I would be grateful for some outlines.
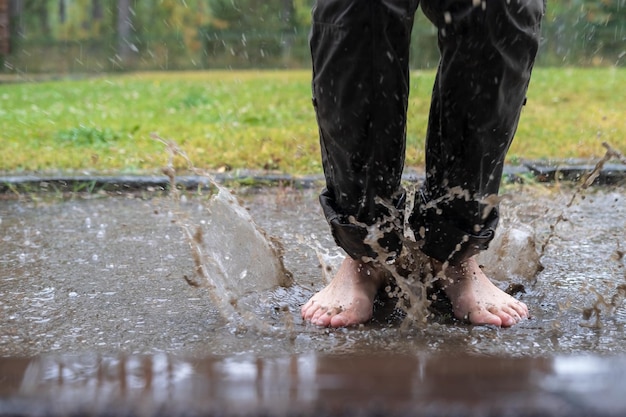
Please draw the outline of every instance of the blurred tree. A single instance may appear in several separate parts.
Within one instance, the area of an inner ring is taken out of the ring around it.
[[[24,0],[10,0],[9,5],[10,27],[11,37],[13,41],[24,33],[24,25],[23,21],[24,13]]]
[[[91,36],[98,36],[103,35],[105,27],[106,27],[103,0],[92,0],[91,3],[90,17],[84,26],[89,29]]]
[[[100,0],[92,0],[91,7],[91,15],[93,20],[100,20],[104,17],[102,1]]]
[[[8,3],[12,63],[19,54],[22,64],[32,69],[38,67],[38,60],[52,68],[55,61],[64,62],[66,71],[76,61],[83,65],[97,65],[100,69],[109,65],[131,69],[141,65],[147,68],[202,68],[207,67],[308,66],[309,54],[307,40],[311,9],[315,0],[13,0],[2,0]],[[543,26],[544,38],[538,64],[561,65],[626,65],[626,0],[549,0]],[[418,12],[413,31],[411,62],[413,68],[435,67],[438,60],[436,31],[428,20]]]
[[[65,23],[67,19],[66,4],[66,0],[59,0],[58,8],[59,22],[61,23]]]
[[[583,19],[585,23],[585,36],[583,39],[583,48],[591,53],[591,62],[595,64],[600,64],[605,59],[618,60],[626,55],[626,0],[585,0],[581,8]]]
[[[287,65],[291,58],[292,50],[296,36],[305,26],[309,22],[298,21],[302,14],[297,11],[296,6],[304,6],[305,1],[289,0],[209,0],[212,18],[208,25],[203,28],[208,56],[217,56],[229,53],[233,56],[238,57],[252,65],[270,58],[280,57]]]
[[[40,34],[45,37],[49,37],[51,34],[49,15],[48,5],[46,1],[31,1],[30,7],[33,13],[36,17],[36,20]]]
[[[9,54],[10,50],[10,39],[9,16],[9,0],[0,0],[0,65],[4,63],[2,61],[5,56]]]
[[[206,0],[160,0],[157,7],[148,1],[140,2],[137,23],[137,31],[147,39],[159,38],[178,41],[182,41],[184,47],[193,52],[200,50],[201,44],[198,33],[199,28],[207,23],[210,19],[210,11]]]
[[[118,0],[117,7],[117,53],[121,61],[128,61],[132,55],[133,49],[136,49],[131,39],[133,28],[131,6],[131,0]]]
[[[550,64],[601,64],[605,59],[609,59],[612,64],[620,64],[620,60],[626,53],[625,43],[626,39],[626,0],[549,0],[547,6],[547,13],[543,23],[545,43],[543,50],[543,54]]]

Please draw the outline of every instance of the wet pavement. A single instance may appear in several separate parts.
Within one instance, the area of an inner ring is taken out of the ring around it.
[[[220,358],[186,359],[163,354],[148,356],[114,356],[86,355],[70,357],[49,356],[32,359],[0,359],[0,415],[65,416],[174,416],[244,416],[248,415],[291,416],[623,416],[626,410],[623,388],[626,365],[624,358],[578,357],[524,358],[412,355],[365,356],[361,355],[331,356],[314,354],[263,358],[243,356]]]
[[[515,276],[513,282],[524,285],[525,293],[517,295],[530,306],[532,318],[511,329],[464,325],[443,314],[431,318],[427,324],[402,328],[403,316],[388,299],[377,302],[374,321],[358,328],[327,330],[302,323],[297,310],[323,283],[318,250],[334,247],[312,189],[275,188],[239,193],[244,205],[259,225],[284,244],[286,265],[296,279],[294,285],[249,294],[237,300],[237,308],[266,326],[233,324],[221,312],[206,289],[188,285],[196,270],[189,243],[180,226],[182,218],[201,223],[206,217],[205,197],[189,191],[181,204],[151,193],[75,194],[70,199],[54,193],[0,201],[0,415],[70,415],[157,414],[392,415],[624,415],[626,407],[621,388],[626,378],[626,325],[624,247],[626,232],[626,188],[620,186],[593,187],[571,202],[575,190],[569,186],[506,186],[502,206],[504,225],[529,224],[544,269],[534,278]],[[506,253],[507,269],[525,260]]]

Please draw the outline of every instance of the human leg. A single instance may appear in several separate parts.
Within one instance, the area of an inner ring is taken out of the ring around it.
[[[409,85],[408,68],[408,54],[411,28],[417,1],[395,0],[318,0],[314,7],[310,42],[313,61],[313,100],[318,122],[323,166],[326,180],[326,187],[319,199],[336,241],[354,259],[365,257],[377,258],[379,254],[365,243],[366,230],[354,222],[370,225],[380,222],[389,212],[385,206],[401,206],[403,195],[400,182],[404,162],[407,106]],[[381,238],[379,244],[390,253],[399,248],[398,229]]]
[[[422,9],[438,28],[441,59],[433,91],[426,147],[426,180],[410,221],[424,253],[432,258],[438,271],[448,277],[442,281],[458,318],[467,318],[474,323],[487,323],[507,326],[528,314],[525,306],[518,308],[518,301],[498,290],[482,272],[472,257],[486,248],[494,235],[498,220],[497,197],[505,157],[517,127],[538,46],[540,23],[543,12],[543,0],[423,0]],[[491,311],[493,316],[480,312]]]
[[[313,61],[313,101],[317,116],[326,186],[320,197],[320,201],[335,240],[347,253],[351,259],[346,259],[336,280],[359,277],[364,263],[372,259],[382,260],[395,256],[400,249],[403,220],[401,215],[404,195],[400,182],[404,161],[406,123],[409,83],[408,68],[409,37],[418,0],[318,0],[314,7],[310,42]],[[342,295],[336,290],[346,286],[332,283],[303,307],[302,316],[307,320],[312,320],[318,310],[311,310],[311,302],[327,311],[339,311]],[[351,314],[361,319],[348,321],[343,325],[356,324],[370,318],[373,300],[366,302],[369,314]],[[368,229],[362,226],[376,225],[380,235],[373,238],[375,245],[368,244]],[[332,326],[341,320],[331,320],[319,323]]]

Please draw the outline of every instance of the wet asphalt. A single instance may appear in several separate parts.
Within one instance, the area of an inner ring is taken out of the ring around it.
[[[572,208],[566,208],[572,190],[541,197],[543,193],[512,190],[519,220],[532,223],[539,242],[544,242],[559,214],[567,214],[542,259],[545,269],[534,282],[526,282],[525,301],[535,307],[536,317],[513,331],[472,327],[437,319],[426,328],[403,333],[398,330],[401,319],[386,319],[392,309],[381,304],[374,322],[360,329],[328,331],[301,324],[296,310],[322,283],[315,247],[333,247],[315,198],[317,182],[278,180],[283,186],[266,191],[238,189],[244,205],[262,227],[281,239],[286,247],[285,264],[295,275],[295,286],[242,297],[241,306],[270,324],[270,330],[244,329],[227,321],[204,289],[188,285],[196,268],[180,224],[181,216],[199,222],[206,216],[204,199],[195,194],[202,186],[190,180],[182,206],[173,203],[164,191],[168,184],[129,179],[87,184],[95,194],[65,180],[36,178],[33,183],[21,182],[21,196],[11,195],[17,182],[11,183],[0,203],[0,415],[559,415],[626,415],[626,398],[622,393],[626,376],[625,335],[626,313],[616,297],[626,276],[619,255],[626,235],[625,192],[617,180],[594,190]],[[602,317],[583,319],[587,309],[595,307]],[[581,250],[591,254],[576,262]]]

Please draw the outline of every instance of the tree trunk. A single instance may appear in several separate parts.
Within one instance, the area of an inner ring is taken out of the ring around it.
[[[91,15],[93,21],[97,21],[102,20],[104,16],[102,4],[101,0],[92,0],[92,4]]]
[[[132,45],[131,41],[132,29],[132,15],[130,7],[130,0],[118,0],[117,32],[118,44],[117,52],[119,57],[123,61],[130,59],[132,55]]]
[[[9,5],[9,0],[0,0],[0,59],[10,53],[10,43],[9,12],[10,14]]]
[[[281,0],[281,7],[282,35],[282,54],[283,62],[288,65],[291,58],[295,35],[294,30],[295,30],[294,23],[295,8],[293,0]]]
[[[64,24],[67,18],[66,5],[66,0],[59,0],[59,6],[58,10],[59,16],[59,22]]]
[[[37,4],[35,12],[36,12],[39,22],[41,34],[46,38],[49,38],[51,34],[51,30],[49,18],[48,7],[46,2],[41,2]]]
[[[25,27],[24,29],[23,20],[24,0],[9,0],[10,8],[9,13],[10,27],[10,31],[13,36],[19,37],[24,35]]]

